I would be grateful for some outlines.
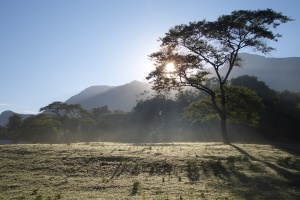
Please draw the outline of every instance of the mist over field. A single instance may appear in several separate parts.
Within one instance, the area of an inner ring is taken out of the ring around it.
[[[0,139],[9,141],[33,143],[57,143],[102,141],[117,142],[221,142],[220,127],[218,119],[205,121],[195,118],[191,120],[184,115],[188,104],[201,100],[207,96],[203,93],[189,89],[182,93],[166,93],[158,94],[151,90],[149,84],[135,81],[130,83],[103,91],[96,88],[89,88],[69,99],[67,103],[57,102],[46,112],[36,115],[21,115],[11,112],[2,113],[0,117],[2,124],[0,128]],[[299,93],[287,91],[276,91],[269,88],[264,82],[253,76],[244,76],[231,79],[232,85],[240,85],[251,89],[257,93],[264,105],[264,109],[259,115],[259,124],[252,128],[250,123],[238,124],[233,122],[228,124],[229,137],[232,142],[253,143],[286,142],[299,142],[300,127],[298,126],[300,115],[297,106],[300,101]],[[109,104],[113,109],[104,104]],[[97,105],[91,103],[97,101]],[[56,114],[55,108],[59,110]],[[97,106],[92,109],[92,105]]]

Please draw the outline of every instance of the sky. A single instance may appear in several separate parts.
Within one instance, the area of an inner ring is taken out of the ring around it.
[[[177,25],[205,19],[211,21],[216,20],[221,14],[229,14],[234,10],[253,10],[270,8],[296,20],[279,26],[276,31],[284,36],[277,43],[269,42],[277,50],[266,56],[271,57],[300,57],[299,45],[300,41],[300,1],[296,0],[208,0],[80,0],[0,0],[0,94],[0,113],[7,110],[25,114],[37,114],[40,108],[56,101],[65,101],[88,87],[96,85],[105,85],[116,86],[125,84],[134,80],[145,81],[145,77],[154,68],[148,56],[159,49],[158,39],[163,36],[170,28]]]

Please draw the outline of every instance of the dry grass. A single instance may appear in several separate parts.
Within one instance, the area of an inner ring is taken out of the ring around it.
[[[50,145],[46,144],[20,145],[0,145],[0,199],[43,199],[47,200],[64,199],[172,199],[300,199],[300,160],[299,156],[270,145],[236,144],[231,146],[218,143],[180,143],[144,144],[98,143],[79,143],[73,144]]]

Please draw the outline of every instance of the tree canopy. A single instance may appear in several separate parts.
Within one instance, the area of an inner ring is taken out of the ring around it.
[[[256,127],[259,125],[260,118],[264,107],[262,100],[257,94],[256,92],[248,88],[240,86],[226,86],[226,93],[227,105],[226,109],[229,123],[230,122],[244,124],[244,125]],[[219,116],[211,102],[209,98],[206,97],[192,103],[185,109],[184,116],[188,119],[192,121],[203,121],[213,119],[219,119]],[[218,92],[216,101],[219,105],[221,102],[220,95]]]
[[[89,114],[89,113],[78,104],[68,104],[61,102],[57,101],[52,103],[47,106],[40,108],[40,112],[42,112],[51,113],[52,118],[61,124],[61,128],[64,134],[64,137],[67,137],[68,133],[71,131],[75,132],[76,128],[77,130],[78,128],[81,123],[82,122],[86,123],[86,120],[84,120],[84,117]]]

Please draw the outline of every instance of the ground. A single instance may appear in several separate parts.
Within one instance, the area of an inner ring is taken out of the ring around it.
[[[178,199],[300,199],[300,158],[297,152],[298,145],[283,145],[241,144],[224,145],[220,143],[169,143],[147,144],[101,143],[78,143],[74,144],[34,144],[0,145],[0,199],[33,199],[38,200],[73,199]]]

